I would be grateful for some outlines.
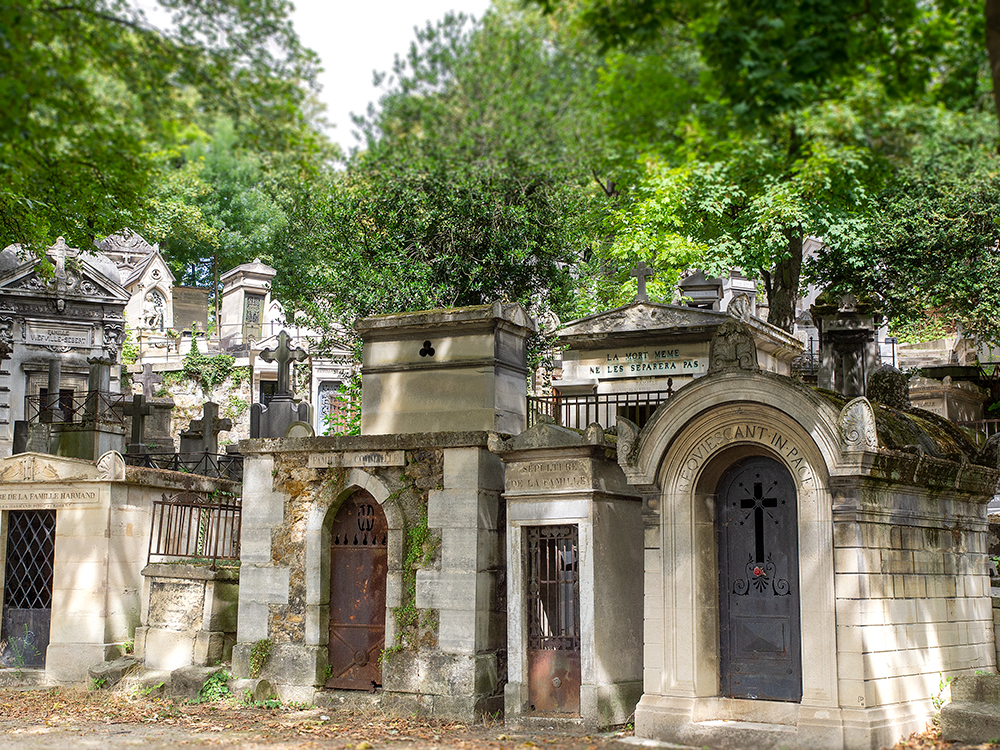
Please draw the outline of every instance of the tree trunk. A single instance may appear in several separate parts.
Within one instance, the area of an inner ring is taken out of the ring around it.
[[[990,65],[996,115],[1000,127],[1000,0],[985,0],[986,44]]]
[[[795,316],[795,307],[798,296],[802,258],[803,236],[801,228],[796,227],[785,231],[788,242],[789,256],[778,262],[772,270],[764,275],[765,285],[768,297],[768,322],[792,334]]]

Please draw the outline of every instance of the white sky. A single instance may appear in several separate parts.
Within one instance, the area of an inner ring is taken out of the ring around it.
[[[319,79],[322,86],[321,99],[327,105],[326,117],[335,127],[329,136],[346,150],[358,144],[351,134],[351,113],[363,113],[370,102],[377,102],[381,92],[373,86],[373,71],[386,72],[390,70],[395,54],[405,53],[414,37],[414,27],[423,27],[427,21],[440,19],[450,10],[481,17],[490,4],[488,0],[363,0],[293,0],[296,7],[293,17],[301,42],[319,55],[324,70]]]

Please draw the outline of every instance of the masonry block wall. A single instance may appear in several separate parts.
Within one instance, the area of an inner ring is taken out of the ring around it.
[[[388,525],[385,649],[381,655],[383,702],[403,711],[469,720],[502,706],[506,634],[502,593],[504,586],[499,494],[502,487],[502,465],[487,449],[487,432],[448,433],[244,441],[240,447],[245,456],[238,636],[232,659],[235,674],[250,675],[250,653],[256,641],[271,640],[272,654],[261,675],[275,685],[283,700],[310,701],[327,680],[329,658],[331,577],[339,573],[330,569],[330,527],[341,504],[356,491],[366,491],[381,505]]]
[[[987,469],[917,456],[882,454],[867,477],[831,478],[834,503],[835,580],[841,705],[882,706],[929,700],[940,693],[942,676],[978,669],[993,670],[996,662],[986,549],[986,513],[984,485],[988,483]],[[920,486],[902,487],[898,478],[922,475]]]

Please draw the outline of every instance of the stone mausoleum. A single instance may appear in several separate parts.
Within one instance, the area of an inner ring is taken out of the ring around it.
[[[909,405],[906,382],[896,370],[866,364],[862,395],[812,388],[785,374],[797,346],[733,303],[727,312],[654,308],[639,302],[618,316],[627,351],[672,351],[697,341],[699,371],[644,414],[628,403],[614,405],[615,423],[553,424],[560,411],[529,413],[525,397],[525,341],[534,324],[516,304],[378,317],[359,324],[364,343],[362,436],[246,440],[242,566],[234,671],[247,676],[253,643],[268,638],[276,650],[264,673],[285,699],[312,700],[319,688],[376,690],[395,708],[468,720],[500,709],[511,723],[566,721],[598,726],[624,722],[634,713],[637,737],[697,746],[880,748],[925,725],[942,676],[996,667],[986,554],[986,506],[997,484],[997,439],[978,450],[950,421]],[[616,337],[608,321],[593,319],[566,328],[593,327],[596,352]],[[597,372],[589,398],[607,399]]]

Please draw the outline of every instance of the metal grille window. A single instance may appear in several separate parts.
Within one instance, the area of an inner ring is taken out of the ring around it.
[[[579,651],[580,647],[578,558],[578,527],[574,525],[559,526],[540,526],[527,528],[528,556],[528,649]]]
[[[56,510],[42,510],[37,511],[10,511],[8,517],[7,559],[4,587],[4,607],[20,609],[51,609]]]

